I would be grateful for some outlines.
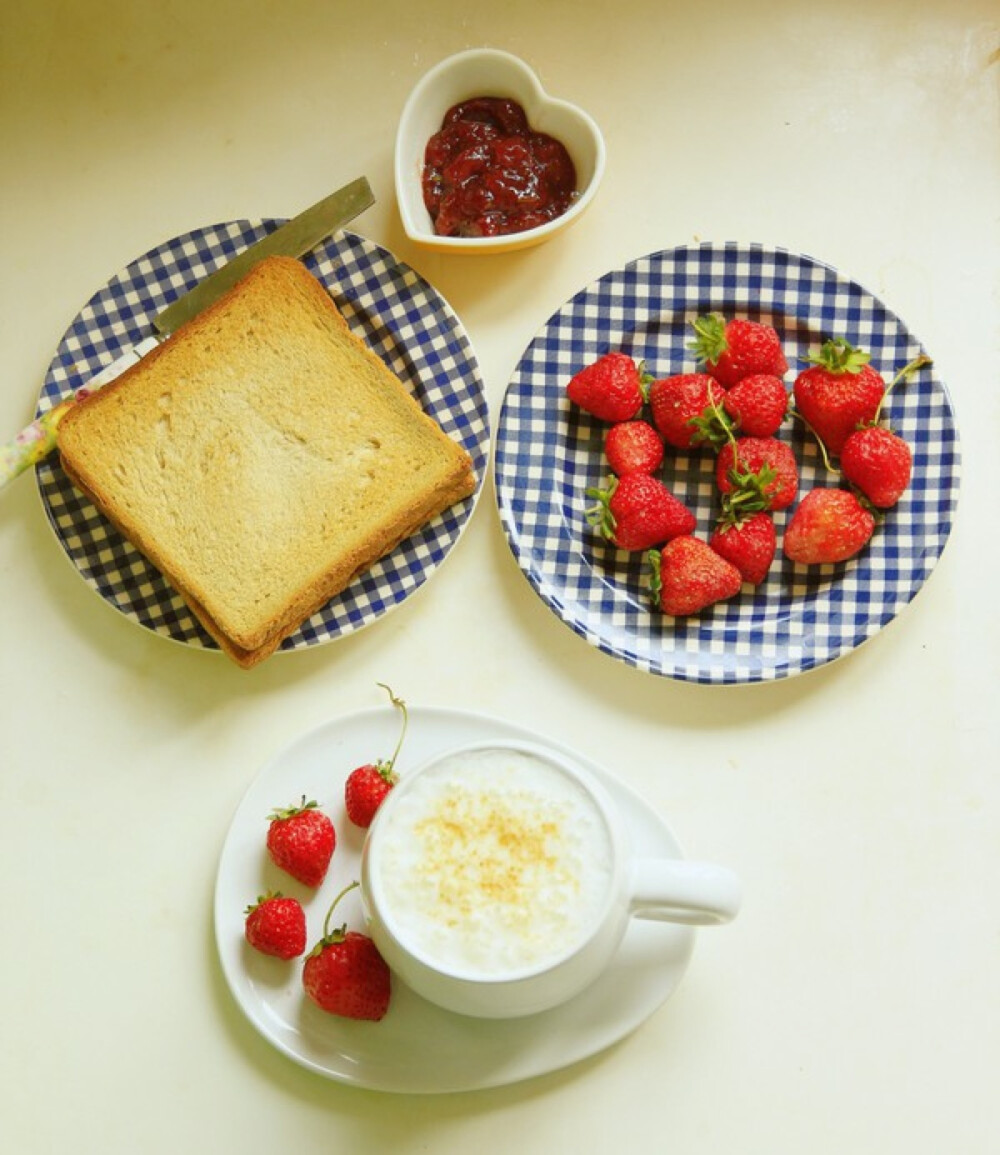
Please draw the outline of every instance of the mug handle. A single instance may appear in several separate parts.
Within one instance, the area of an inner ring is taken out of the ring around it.
[[[742,885],[737,875],[727,868],[711,863],[661,858],[639,858],[634,862],[630,901],[630,914],[637,918],[704,926],[724,924],[732,920],[739,911],[742,900]]]

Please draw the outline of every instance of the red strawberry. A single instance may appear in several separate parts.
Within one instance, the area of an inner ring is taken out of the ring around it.
[[[334,899],[324,923],[323,936],[308,955],[304,964],[302,977],[304,989],[311,1000],[328,1013],[352,1019],[378,1021],[387,1014],[391,992],[390,971],[371,938],[360,933],[346,930],[346,925],[331,931],[328,927],[333,910],[345,893],[358,885],[354,883]]]
[[[786,528],[783,541],[784,552],[790,560],[803,564],[820,564],[844,561],[859,552],[871,538],[875,524],[874,516],[862,505],[854,494],[844,489],[827,488],[812,490],[803,497]]]
[[[691,347],[708,372],[725,387],[729,388],[741,379],[752,374],[767,374],[781,378],[788,368],[777,331],[771,326],[746,319],[733,319],[727,322],[719,313],[713,313],[699,318],[692,323],[696,337]]]
[[[777,537],[773,520],[767,512],[757,512],[744,519],[733,521],[722,520],[710,538],[709,543],[712,549],[738,568],[744,581],[757,586],[766,578],[776,553]]]
[[[772,437],[765,438],[745,437],[726,444],[719,453],[716,463],[716,483],[724,498],[724,509],[733,516],[766,510],[780,510],[792,504],[798,492],[798,468],[794,454],[787,444]]]
[[[645,401],[646,379],[641,369],[629,355],[619,352],[609,352],[573,376],[567,387],[567,393],[571,401],[599,419],[612,422],[626,421],[636,416]]]
[[[767,437],[775,434],[788,414],[788,393],[780,377],[768,374],[752,374],[742,378],[726,392],[722,404],[727,414],[733,418],[736,431],[745,436]]]
[[[653,381],[649,389],[649,401],[651,405],[654,423],[666,442],[677,448],[687,449],[700,443],[713,440],[713,431],[717,424],[716,411],[723,398],[724,391],[715,379],[706,373],[681,374]]]
[[[809,359],[815,364],[798,375],[793,388],[796,410],[809,425],[830,454],[838,455],[851,432],[861,425],[874,423],[885,391],[885,385],[881,375],[868,364],[870,354],[852,346],[843,338],[825,341],[819,350],[811,353]]]
[[[376,812],[389,791],[398,782],[398,776],[394,774],[390,764],[379,761],[359,766],[351,772],[345,784],[345,806],[348,817],[353,824],[362,828],[368,828],[373,820]]]
[[[659,553],[652,551],[648,557],[653,568],[652,589],[660,609],[665,613],[674,616],[685,616],[693,614],[721,600],[727,599],[739,592],[742,582],[741,574],[735,566],[717,553],[706,542],[692,536],[681,536],[667,543]]]
[[[273,812],[269,817],[270,823],[267,834],[266,844],[273,863],[305,885],[316,889],[324,880],[336,845],[335,829],[329,817],[318,809],[315,801],[306,802],[304,796],[301,804]]]
[[[280,892],[268,892],[246,909],[245,933],[246,941],[259,952],[286,960],[300,955],[304,952],[306,944],[306,922],[304,910],[297,899],[283,896]]]
[[[586,494],[599,502],[587,512],[588,522],[617,547],[631,551],[646,550],[679,535],[690,533],[695,527],[696,519],[689,509],[671,493],[661,481],[646,474],[632,473],[619,479],[611,478],[606,489],[588,488]]]
[[[391,689],[383,683],[378,684],[387,691],[393,705],[401,711],[402,721],[399,737],[393,754],[388,762],[382,760],[357,767],[348,777],[345,784],[345,806],[348,817],[352,823],[363,828],[369,827],[381,803],[398,780],[394,767],[406,733],[408,715],[405,702],[394,695]]]
[[[855,430],[847,439],[842,449],[840,463],[843,476],[860,490],[876,508],[885,509],[896,504],[909,485],[912,469],[912,455],[909,447],[903,439],[885,427],[875,425]]]
[[[619,477],[632,472],[654,473],[662,463],[664,455],[663,443],[659,433],[647,421],[633,420],[613,425],[606,434],[604,449],[606,458],[611,469]]]

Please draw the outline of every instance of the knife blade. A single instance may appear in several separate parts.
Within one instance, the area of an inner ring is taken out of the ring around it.
[[[326,197],[287,222],[210,274],[154,317],[152,323],[155,333],[127,350],[68,397],[32,422],[13,439],[0,447],[0,488],[49,455],[56,446],[58,424],[69,409],[85,396],[118,377],[187,321],[201,312],[226,292],[261,260],[274,254],[300,258],[326,237],[340,229],[373,204],[375,199],[367,179],[362,176]]]

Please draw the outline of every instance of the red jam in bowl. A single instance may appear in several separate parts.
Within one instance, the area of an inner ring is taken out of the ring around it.
[[[424,202],[434,223],[437,236],[484,237],[517,233],[542,225],[564,213],[577,196],[575,167],[565,147],[556,138],[532,130],[522,107],[511,99],[479,96],[456,105],[446,113],[440,130],[431,137],[426,147],[422,180]]]

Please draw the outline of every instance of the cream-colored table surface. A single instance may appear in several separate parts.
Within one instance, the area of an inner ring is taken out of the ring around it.
[[[63,560],[29,477],[0,494],[0,912],[0,1148],[13,1154],[237,1151],[553,1152],[986,1153],[1000,1132],[1000,978],[997,553],[1000,12],[991,0],[835,2],[403,3],[72,2],[5,0],[0,13],[0,428],[12,433],[28,419],[51,354],[80,305],[133,257],[188,228],[242,216],[288,216],[357,174],[369,175],[379,202],[356,227],[426,275],[461,314],[481,361],[494,414],[520,352],[551,312],[591,279],[644,253],[697,240],[763,242],[823,259],[883,298],[930,350],[956,404],[965,462],[959,520],[940,565],[913,604],[877,638],[846,659],[794,680],[754,687],[700,687],[643,675],[589,648],[541,604],[512,561],[488,490],[457,550],[418,597],[344,642],[273,660],[251,674],[147,634],[109,611]],[[744,876],[747,902],[736,924],[699,935],[692,966],[676,996],[627,1040],[582,1064],[519,1086],[452,1096],[399,1097],[333,1084],[292,1064],[248,1027],[226,990],[215,956],[210,909],[217,860],[234,808],[262,762],[306,729],[381,701],[380,679],[417,704],[486,710],[587,748],[665,814],[690,854],[725,861]],[[610,163],[601,196],[578,227],[548,247],[487,261],[426,256],[404,241],[395,208],[390,162],[396,119],[412,83],[447,53],[480,44],[507,48],[533,63],[549,90],[586,106],[605,131]]]

